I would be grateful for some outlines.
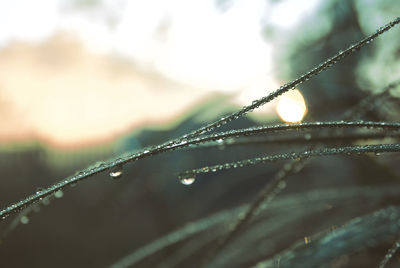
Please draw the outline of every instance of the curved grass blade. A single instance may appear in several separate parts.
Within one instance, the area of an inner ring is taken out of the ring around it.
[[[316,267],[322,263],[326,263],[344,254],[349,254],[361,249],[367,245],[371,246],[387,240],[392,239],[393,235],[397,235],[400,231],[400,224],[397,219],[400,217],[400,207],[390,207],[375,212],[365,216],[355,218],[340,228],[333,231],[319,233],[315,235],[311,236],[311,245],[303,240],[299,241],[291,248],[275,256],[274,258],[259,262],[253,267],[260,268],[274,267],[278,260],[282,267],[304,267],[305,264],[309,267]]]
[[[388,251],[387,253],[381,261],[378,266],[378,268],[384,268],[390,261],[393,258],[400,247],[400,240],[397,240],[393,245]]]
[[[130,267],[171,245],[178,243],[194,235],[207,230],[219,224],[233,220],[237,214],[246,211],[250,205],[242,205],[237,207],[225,210],[195,221],[188,224],[153,241],[134,251],[110,266],[114,268],[119,268]],[[301,207],[316,203],[325,203],[337,200],[345,200],[353,197],[357,197],[369,199],[378,199],[390,196],[397,196],[400,186],[396,184],[377,188],[369,187],[348,187],[337,189],[327,189],[313,190],[280,198],[268,206],[261,206],[259,210],[267,212],[273,210],[281,211],[285,209],[290,209],[294,207]]]
[[[376,145],[354,146],[336,147],[313,150],[308,150],[300,152],[295,152],[280,154],[276,154],[267,156],[259,157],[226,163],[218,165],[208,166],[187,171],[182,172],[179,176],[183,177],[188,175],[192,175],[191,176],[200,174],[213,172],[226,170],[234,168],[238,168],[271,162],[283,160],[298,159],[302,159],[321,156],[344,155],[371,153],[379,154],[381,153],[396,152],[400,152],[400,144],[380,144]]]
[[[197,144],[193,149],[206,148],[222,148],[239,146],[260,145],[281,145],[302,144],[319,143],[328,144],[333,143],[335,144],[339,142],[342,143],[350,143],[363,140],[375,140],[387,138],[396,138],[400,137],[400,133],[394,132],[391,133],[385,132],[383,133],[360,133],[342,134],[330,133],[321,135],[316,133],[312,134],[308,133],[302,136],[296,136],[282,137],[282,135],[263,138],[247,138],[233,139],[221,142],[212,142],[201,144]]]

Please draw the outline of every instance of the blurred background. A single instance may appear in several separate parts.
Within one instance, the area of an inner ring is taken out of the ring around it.
[[[251,103],[311,69],[322,61],[374,31],[400,14],[400,5],[397,1],[361,0],[346,1],[244,0],[167,1],[87,0],[27,1],[0,1],[0,206],[5,206],[96,162],[175,138]],[[284,163],[277,163],[201,176],[189,187],[181,185],[176,177],[176,172],[203,166],[305,147],[284,143],[184,150],[154,157],[126,166],[122,178],[116,182],[101,174],[33,207],[26,215],[0,222],[0,256],[5,267],[106,267],[149,242],[183,225],[219,211],[250,202],[258,191]],[[291,198],[297,194],[299,216],[291,220],[282,216],[290,206],[271,212],[283,229],[270,229],[268,239],[249,238],[238,246],[231,246],[241,254],[233,254],[212,264],[217,267],[246,267],[285,249],[299,239],[399,201],[382,189],[397,189],[396,155],[386,156],[334,157],[312,161],[301,173],[292,176],[299,179],[289,183],[282,198]],[[364,49],[303,85],[223,128],[230,129],[271,123],[322,120],[340,120],[345,111],[370,94],[374,94],[400,77],[400,31],[395,27]],[[179,250],[186,247],[185,240],[135,264],[142,267],[191,267],[190,262],[200,259],[204,248],[198,245],[197,250],[185,256]],[[357,251],[331,256],[327,267],[355,267],[378,262],[394,238],[390,237],[379,244],[371,244],[372,252],[360,246]],[[398,93],[392,90],[387,100],[367,112],[363,119],[393,121],[399,116]],[[346,187],[352,195],[334,195],[326,201],[315,201],[322,206],[306,210],[301,204],[307,202],[308,191],[344,192],[336,187]],[[207,232],[211,238],[203,246],[213,241],[215,230]],[[314,217],[314,224],[309,223],[310,212]]]

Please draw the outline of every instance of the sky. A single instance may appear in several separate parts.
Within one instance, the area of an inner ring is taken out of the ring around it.
[[[0,122],[4,126],[0,132],[0,141],[34,137],[58,144],[70,145],[111,138],[142,124],[155,124],[169,120],[187,111],[194,105],[216,93],[232,94],[235,104],[245,105],[277,88],[282,82],[275,79],[273,60],[274,45],[263,33],[267,24],[281,31],[289,31],[304,17],[316,8],[318,1],[280,1],[273,4],[266,0],[185,1],[181,0],[115,1],[108,0],[92,1],[45,0],[41,1],[18,0],[14,1],[0,1],[0,103],[4,103],[0,109]]]

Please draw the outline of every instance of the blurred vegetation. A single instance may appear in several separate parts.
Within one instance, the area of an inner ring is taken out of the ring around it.
[[[235,146],[216,146],[173,152],[152,157],[125,166],[123,175],[117,182],[104,173],[65,192],[63,197],[37,204],[16,229],[2,238],[0,246],[1,264],[5,267],[106,267],[146,245],[183,226],[190,227],[186,237],[183,229],[175,236],[166,238],[159,248],[150,244],[144,251],[137,251],[135,267],[192,267],[202,262],[209,250],[228,229],[244,208],[286,163],[279,162],[200,175],[191,186],[179,184],[176,173],[184,170],[261,155],[302,150],[307,147],[309,138],[300,141],[291,143],[252,143]],[[268,207],[257,214],[237,236],[208,263],[207,267],[249,267],[257,264],[261,267],[376,267],[393,243],[400,238],[398,219],[400,214],[398,153],[379,155],[333,156],[313,159],[302,169],[290,175],[285,190]],[[265,28],[266,37],[282,47],[275,59],[279,67],[276,71],[283,80],[290,81],[332,55],[373,31],[370,25],[381,25],[393,18],[400,6],[396,1],[369,1],[364,5],[359,1],[323,1],[315,16],[309,18],[291,35]],[[2,150],[0,157],[0,204],[8,204],[41,187],[51,184],[98,160],[166,141],[204,125],[199,120],[211,107],[205,106],[168,129],[144,129],[126,137],[115,145],[108,145],[85,152],[55,152],[41,145],[32,145],[17,151]],[[367,96],[374,94],[399,77],[399,29],[395,28],[366,48],[301,86],[308,105],[308,120],[340,120],[344,112]],[[392,92],[378,103],[373,102],[362,120],[393,122],[399,117],[399,96]],[[346,132],[314,131],[311,136],[339,134],[339,138],[329,143],[341,145],[377,143],[376,139],[345,140],[340,138]],[[248,117],[243,117],[225,126],[220,130],[242,128],[261,124]],[[0,230],[7,230],[11,220],[0,221]],[[400,261],[396,256],[387,267],[396,267]],[[397,137],[389,137],[384,142],[398,143]],[[230,1],[219,1],[224,8],[229,8]],[[214,114],[214,121],[224,114]],[[217,106],[223,105],[219,101],[211,104]],[[340,226],[352,220],[345,228]]]

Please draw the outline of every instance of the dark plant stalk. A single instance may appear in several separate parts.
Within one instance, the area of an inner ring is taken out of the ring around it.
[[[340,134],[331,133],[322,135],[318,134],[312,134],[308,133],[303,136],[293,136],[285,137],[277,136],[262,138],[244,138],[228,140],[222,143],[216,142],[211,142],[202,144],[198,144],[192,149],[207,148],[221,148],[238,146],[259,145],[278,145],[299,144],[303,144],[322,143],[326,144],[333,143],[349,143],[357,141],[365,140],[391,138],[396,138],[400,137],[400,133],[396,132],[389,133],[385,132],[383,133],[362,133]]]
[[[343,116],[344,120],[356,119],[359,118],[366,113],[366,111],[372,110],[374,108],[381,102],[385,99],[391,96],[390,94],[391,90],[397,88],[400,84],[400,80],[397,80],[392,82],[381,90],[380,91],[379,93],[370,95],[364,98],[357,104],[349,110],[345,112]]]
[[[333,231],[329,230],[312,236],[307,240],[311,241],[311,245],[303,240],[297,242],[291,249],[283,251],[272,258],[257,263],[254,267],[260,268],[275,267],[274,264],[279,261],[282,267],[304,267],[304,262],[310,267],[316,267],[319,265],[328,263],[334,259],[344,254],[349,254],[353,253],[355,249],[361,246],[372,246],[393,236],[398,234],[400,230],[400,225],[397,220],[400,216],[400,207],[388,207],[365,216],[354,218],[341,227]]]
[[[193,176],[200,174],[213,172],[226,170],[234,168],[239,168],[247,166],[251,166],[263,163],[273,162],[281,160],[302,159],[320,156],[345,155],[357,154],[372,153],[378,154],[382,153],[393,152],[400,152],[400,144],[379,144],[377,145],[353,146],[338,147],[328,148],[313,150],[308,150],[300,152],[294,152],[281,154],[277,154],[260,157],[253,158],[237,161],[216,165],[211,166],[207,166],[187,171],[182,172],[179,176],[183,178]]]
[[[188,140],[185,145],[195,144],[203,142],[221,140],[232,137],[243,136],[248,136],[252,135],[268,133],[272,132],[283,131],[295,130],[296,131],[312,129],[349,128],[379,128],[391,130],[400,130],[400,123],[383,122],[361,121],[351,122],[353,121],[330,121],[328,122],[311,122],[288,124],[281,124],[269,126],[265,126],[253,127],[243,129],[233,130],[227,131],[200,137],[193,139]]]
[[[400,240],[397,240],[393,245],[388,251],[387,253],[381,261],[377,267],[380,268],[384,268],[390,261],[394,256],[400,247]]]
[[[223,224],[234,219],[237,214],[245,212],[251,206],[246,204],[237,207],[224,210],[197,220],[183,226],[137,249],[114,263],[111,267],[116,268],[120,268],[131,267],[146,258],[170,246],[178,243],[192,236],[214,227],[219,224]],[[275,210],[280,211],[287,209],[308,206],[312,204],[319,204],[329,202],[340,199],[344,200],[355,197],[365,198],[369,200],[376,198],[391,197],[397,196],[399,185],[389,185],[383,187],[375,188],[363,186],[364,187],[350,187],[326,189],[314,190],[303,193],[283,197],[268,206],[261,206],[258,210],[267,212]]]

